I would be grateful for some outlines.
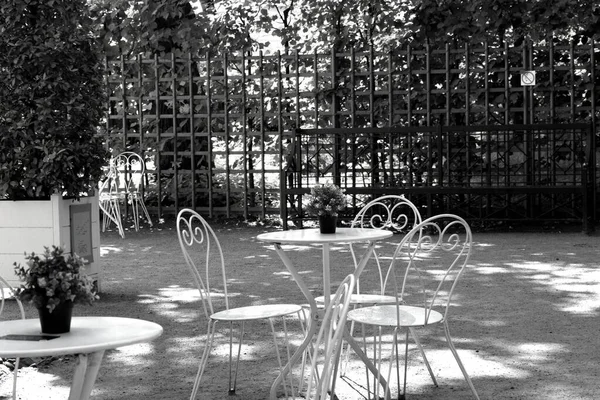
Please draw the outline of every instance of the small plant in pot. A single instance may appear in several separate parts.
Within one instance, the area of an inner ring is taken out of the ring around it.
[[[50,250],[47,246],[41,257],[34,253],[26,255],[26,266],[15,263],[15,273],[23,283],[15,290],[15,294],[21,301],[33,304],[38,310],[40,318],[42,333],[56,334],[69,332],[73,305],[77,302],[90,305],[98,298],[92,280],[81,271],[86,261],[75,254],[65,254],[63,247],[53,246]]]
[[[321,233],[335,233],[337,224],[338,213],[346,207],[347,201],[343,190],[334,184],[327,183],[322,185],[316,185],[312,187],[308,202],[306,206],[306,210],[310,214],[318,217],[320,230]]]

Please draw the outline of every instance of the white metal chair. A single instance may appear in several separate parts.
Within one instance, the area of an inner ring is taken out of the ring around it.
[[[187,265],[200,294],[204,314],[208,322],[205,346],[202,355],[190,399],[195,400],[213,343],[218,322],[229,322],[230,345],[229,364],[229,393],[234,394],[236,390],[236,383],[245,322],[264,319],[269,321],[272,333],[280,369],[283,369],[273,322],[273,318],[282,318],[286,341],[288,337],[286,318],[296,315],[301,325],[305,318],[303,309],[300,305],[292,304],[271,304],[230,308],[227,287],[227,281],[225,263],[221,246],[215,233],[208,223],[196,212],[190,209],[184,209],[179,212],[177,219],[177,229],[180,245]],[[235,363],[235,372],[233,366],[233,323],[239,323],[241,327],[239,337],[237,356]],[[216,303],[224,303],[221,311],[216,311]],[[218,284],[210,281],[217,277]],[[289,360],[289,343],[286,343]],[[287,397],[287,387],[284,380],[284,387]],[[293,398],[294,389],[292,384],[291,389]]]
[[[389,230],[399,234],[406,233],[421,222],[422,218],[416,205],[402,195],[385,195],[369,201],[357,214],[350,225],[355,228],[378,229]],[[361,292],[360,277],[357,277],[356,292],[351,297],[350,301],[354,308],[360,306],[380,304],[393,304],[397,301],[394,295],[386,295],[384,287],[385,272],[382,266],[381,255],[374,249],[371,259],[375,265],[379,280],[379,287]],[[359,261],[356,244],[349,244],[355,270]],[[342,374],[344,376],[349,357],[349,346],[347,346],[343,359]],[[323,296],[319,296],[315,300],[322,305],[324,300]],[[354,322],[350,328],[350,334],[354,333]]]
[[[375,327],[379,335],[379,349],[381,345],[382,328],[391,328],[393,332],[393,352],[396,356],[391,356],[387,379],[389,383],[394,360],[399,370],[398,349],[398,335],[400,330],[406,329],[403,389],[400,393],[400,372],[397,373],[399,399],[404,397],[406,393],[409,331],[417,344],[434,384],[437,386],[437,382],[417,336],[415,329],[442,323],[447,343],[461,371],[475,398],[480,399],[453,344],[448,325],[451,301],[459,279],[468,263],[472,249],[472,234],[468,224],[460,217],[450,214],[442,214],[425,220],[407,233],[396,249],[384,281],[387,290],[391,293],[395,293],[396,299],[395,304],[381,304],[351,310],[348,314],[348,320]],[[376,361],[381,372],[381,353]],[[385,398],[390,398],[389,384],[385,394]]]
[[[343,337],[350,304],[350,297],[353,292],[355,284],[355,276],[351,274],[346,277],[332,297],[328,306],[324,311],[324,316],[312,351],[310,372],[308,379],[307,391],[302,398],[316,400],[335,399],[335,387]],[[270,399],[273,400],[277,399],[276,393],[272,389]]]
[[[114,163],[118,193],[118,195],[131,206],[135,229],[139,231],[140,225],[139,220],[141,212],[151,227],[153,224],[143,198],[143,194],[145,173],[145,162],[141,155],[130,151],[119,153],[115,158]]]
[[[351,226],[355,228],[382,229],[393,231],[400,234],[403,232],[407,233],[415,226],[422,222],[422,218],[416,205],[402,195],[385,195],[371,201],[364,206],[354,218]],[[381,263],[381,256],[374,250],[372,257],[377,267],[380,286],[374,290],[361,293],[360,288],[360,277],[357,278],[356,293],[351,296],[351,304],[356,305],[371,305],[383,303],[395,303],[396,299],[395,296],[386,295],[384,289],[384,273]],[[356,269],[359,260],[356,253],[356,244],[350,244],[350,250],[355,268]]]
[[[121,195],[120,197],[117,182],[117,171],[115,165],[115,160],[111,157],[105,178],[99,185],[99,206],[103,213],[102,231],[104,232],[109,225],[110,221],[114,223],[121,237],[124,238],[124,231],[121,218],[120,205]]]
[[[0,294],[1,298],[0,305],[0,317],[1,317],[5,307],[5,300],[9,298],[13,298],[12,294],[13,290],[10,285],[4,278],[0,277]],[[13,400],[17,400],[17,381],[20,358],[16,358],[14,366],[13,387],[13,392],[12,396]],[[25,319],[25,314],[23,306],[21,302],[18,298],[14,297],[20,313],[21,319]]]

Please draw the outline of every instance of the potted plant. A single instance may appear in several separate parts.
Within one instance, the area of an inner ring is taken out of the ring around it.
[[[69,211],[72,204],[90,204],[94,231],[97,229],[98,200],[94,193],[108,159],[108,154],[97,131],[104,116],[105,96],[103,60],[99,45],[93,35],[93,23],[85,0],[28,1],[23,0],[13,0],[0,4],[0,90],[0,217],[0,265],[10,266],[16,255],[22,254],[28,249],[42,250],[44,245],[53,244],[66,247],[68,253],[73,241],[69,235]],[[16,280],[11,271],[0,270],[8,282]],[[40,238],[39,243],[32,243],[31,238]],[[41,232],[32,232],[36,228],[42,228]],[[99,231],[92,236],[99,239]],[[93,248],[99,248],[99,243],[95,243]],[[68,205],[60,204],[63,199]]]
[[[335,233],[337,224],[338,213],[346,207],[347,201],[343,190],[334,184],[327,183],[322,185],[316,185],[312,187],[306,208],[308,213],[318,217],[320,230],[321,233]]]
[[[38,310],[42,333],[56,334],[69,332],[73,306],[76,302],[90,305],[98,298],[92,280],[81,271],[86,261],[76,254],[65,254],[63,247],[53,246],[51,250],[47,246],[41,257],[33,252],[26,256],[26,268],[15,262],[14,266],[16,275],[21,279],[22,284],[15,289],[15,294],[21,301],[33,304]]]

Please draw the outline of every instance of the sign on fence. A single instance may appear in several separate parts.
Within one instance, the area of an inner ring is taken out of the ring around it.
[[[536,72],[534,71],[522,71],[521,74],[521,85],[524,86],[534,86],[536,82]]]

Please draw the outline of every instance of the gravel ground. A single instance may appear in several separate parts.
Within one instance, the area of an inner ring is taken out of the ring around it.
[[[598,399],[600,326],[597,321],[600,310],[600,235],[557,231],[528,233],[474,233],[475,247],[470,266],[457,290],[457,300],[452,312],[450,326],[459,353],[482,399],[570,399]],[[164,335],[151,343],[129,346],[106,353],[92,396],[96,400],[128,399],[132,400],[187,399],[191,390],[207,322],[199,314],[199,302],[184,264],[173,226],[163,225],[158,229],[145,228],[139,232],[128,231],[124,240],[114,232],[102,233],[102,298],[93,306],[75,306],[74,315],[109,315],[148,319],[164,326]],[[269,301],[304,302],[304,298],[271,247],[255,240],[257,234],[277,228],[214,223],[225,251],[234,305],[255,304]],[[224,399],[261,400],[267,398],[270,385],[278,373],[268,326],[261,323],[247,327],[236,396],[227,395],[227,361],[228,343],[223,330],[202,382],[199,399]],[[466,399],[473,398],[449,351],[444,347],[443,330],[434,328],[423,335],[422,339],[440,386],[432,385],[424,365],[411,350],[407,399]],[[75,358],[65,357],[28,360],[19,373],[19,399],[67,399]],[[300,267],[310,288],[320,295],[320,248],[302,248],[288,253]],[[365,380],[360,361],[352,358],[346,377],[338,382],[337,393],[340,400],[363,399]],[[351,270],[347,249],[341,246],[334,249],[332,259],[332,284],[336,286]],[[0,399],[10,398],[10,363],[5,360],[6,365],[0,366]],[[300,343],[299,330],[291,320],[294,344]],[[16,307],[11,303],[4,318],[14,317]],[[28,317],[36,317],[35,310],[27,308]],[[383,246],[393,246],[392,239]]]

